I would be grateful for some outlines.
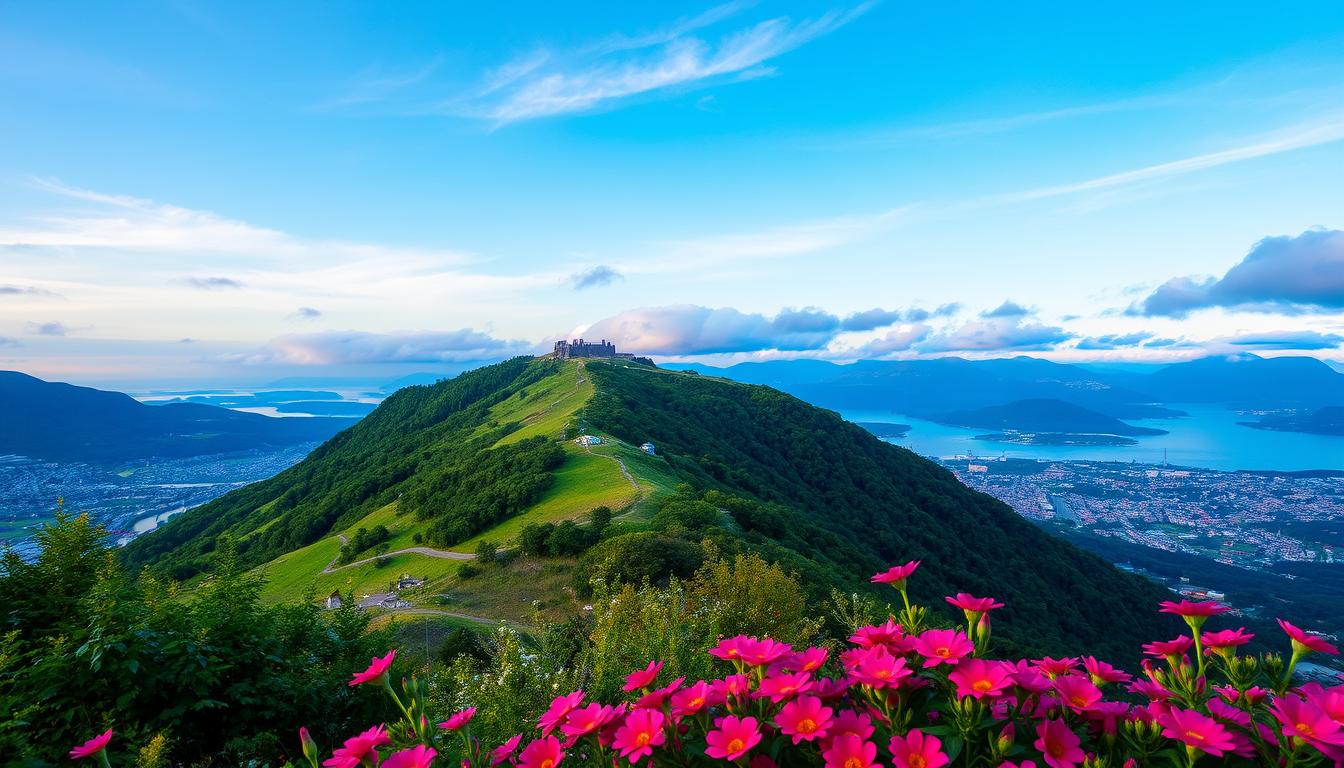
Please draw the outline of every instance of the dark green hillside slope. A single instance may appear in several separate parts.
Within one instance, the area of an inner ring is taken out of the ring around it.
[[[596,390],[584,416],[596,428],[633,443],[651,439],[673,467],[694,483],[746,494],[792,508],[833,535],[814,538],[814,547],[840,550],[815,553],[834,562],[851,564],[851,578],[859,579],[889,564],[915,558],[925,561],[913,592],[929,604],[960,590],[1001,598],[1008,606],[994,616],[1016,641],[1034,648],[1089,652],[1127,659],[1138,644],[1169,630],[1160,624],[1154,608],[1167,594],[1151,582],[1119,572],[1106,562],[1036,528],[999,501],[964,487],[952,474],[910,452],[885,443],[834,414],[767,387],[639,368],[589,363]]]
[[[304,461],[270,479],[243,488],[176,517],[150,535],[138,538],[126,547],[123,554],[131,566],[154,564],[175,577],[184,578],[204,570],[220,536],[236,540],[240,561],[250,568],[310,543],[405,494],[408,505],[420,518],[434,518],[430,535],[440,544],[456,543],[531,503],[549,483],[550,473],[559,462],[559,448],[539,438],[490,449],[510,425],[489,425],[488,408],[557,370],[557,364],[517,357],[431,386],[411,386],[394,393],[374,413],[319,447]],[[471,488],[471,497],[454,498],[441,492],[443,488]]]

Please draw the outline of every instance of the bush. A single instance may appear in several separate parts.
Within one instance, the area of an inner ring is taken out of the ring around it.
[[[689,577],[700,566],[704,558],[701,547],[693,543],[654,532],[636,532],[613,537],[602,542],[585,553],[575,571],[573,585],[577,593],[584,597],[592,593],[592,580],[600,579],[609,585],[624,584],[638,585],[646,581],[655,584],[666,584],[670,577]]]
[[[590,529],[598,538],[611,522],[613,517],[613,511],[607,506],[603,505],[593,509],[590,515]]]
[[[550,554],[560,556],[572,556],[579,555],[590,547],[593,542],[590,532],[571,521],[566,520],[556,526],[546,540],[546,549]]]
[[[534,556],[542,556],[548,554],[547,541],[555,529],[555,525],[551,523],[537,524],[533,523],[526,526],[520,533],[518,539],[518,546],[526,554]]]
[[[492,565],[497,562],[499,553],[498,546],[495,542],[488,540],[482,539],[477,545],[474,551],[476,561],[483,567]]]

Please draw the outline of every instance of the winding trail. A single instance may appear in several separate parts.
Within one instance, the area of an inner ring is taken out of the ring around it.
[[[334,565],[338,560],[333,560],[321,573],[328,574],[339,570],[372,562],[380,558],[406,553],[417,554],[443,559],[457,560],[462,561],[474,559],[476,555],[468,553],[462,553],[417,546],[387,552],[339,566]],[[346,543],[345,536],[340,536],[342,543]]]

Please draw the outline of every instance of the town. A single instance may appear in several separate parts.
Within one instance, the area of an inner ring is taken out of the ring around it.
[[[1113,537],[1150,548],[1198,555],[1240,568],[1263,569],[1284,562],[1333,563],[1343,559],[1344,476],[1337,473],[1264,473],[1234,472],[1106,462],[1010,460],[992,461],[972,459],[942,461],[966,486],[996,496],[1029,520],[1069,522],[1102,537]]]

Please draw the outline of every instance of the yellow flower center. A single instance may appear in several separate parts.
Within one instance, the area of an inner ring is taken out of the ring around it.
[[[973,690],[980,692],[987,692],[993,689],[993,683],[988,680],[977,680],[972,686]]]
[[[807,734],[814,732],[816,729],[816,722],[810,719],[800,719],[795,726],[796,731],[800,733]]]
[[[745,744],[742,739],[735,738],[735,739],[730,740],[726,746],[726,752],[732,754],[740,751],[744,748]]]
[[[935,649],[935,655],[945,658],[949,656],[951,652],[949,647],[943,646]]]
[[[555,762],[549,758],[545,758],[540,764],[539,768],[554,768]]]
[[[1310,724],[1305,722],[1300,722],[1295,725],[1295,729],[1300,733],[1307,737],[1314,737],[1314,730]]]
[[[908,755],[908,761],[909,768],[925,768],[927,764],[923,755],[916,754]]]
[[[1185,732],[1185,736],[1192,740],[1197,741],[1201,741],[1205,740],[1205,736],[1201,733],[1193,730],[1188,730]]]
[[[857,757],[850,757],[845,760],[844,768],[865,768],[864,762]]]
[[[692,699],[688,703],[689,708],[696,709],[700,708],[704,703],[704,697],[697,697]]]
[[[651,740],[652,735],[648,732],[641,732],[636,736],[635,741],[636,745],[641,747],[648,745]]]

